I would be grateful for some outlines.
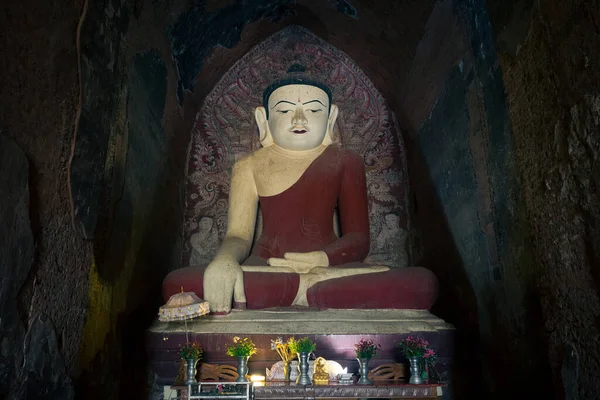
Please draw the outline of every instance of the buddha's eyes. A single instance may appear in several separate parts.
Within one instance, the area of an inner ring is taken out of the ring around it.
[[[310,112],[314,114],[314,113],[318,113],[322,111],[322,109],[307,109],[306,112]],[[282,114],[286,114],[293,111],[294,110],[276,110],[276,112]]]

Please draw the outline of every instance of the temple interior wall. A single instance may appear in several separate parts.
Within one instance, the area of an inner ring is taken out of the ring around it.
[[[134,395],[149,387],[142,335],[161,303],[159,282],[180,263],[186,154],[192,122],[204,98],[220,78],[249,49],[291,23],[303,26],[349,55],[370,78],[396,114],[408,148],[413,228],[411,236],[420,264],[434,270],[441,283],[440,300],[432,311],[458,328],[455,386],[458,398],[503,398],[529,387],[533,396],[593,400],[600,391],[599,311],[600,265],[600,132],[599,3],[570,0],[558,3],[547,0],[375,2],[363,1],[277,1],[239,2],[132,1],[120,0],[41,3],[9,0],[0,15],[1,42],[7,44],[0,59],[0,143],[22,151],[0,152],[0,209],[20,210],[17,218],[0,221],[0,277],[0,296],[1,324],[0,395],[43,392],[99,398]],[[78,64],[76,32],[83,13],[80,46],[82,61]],[[173,49],[188,50],[189,58],[174,60]],[[80,115],[80,70],[85,89]],[[170,29],[177,22],[183,28],[176,34]],[[23,354],[29,355],[29,364],[22,366]]]
[[[600,369],[600,358],[598,351],[600,269],[599,158],[600,140],[599,121],[600,55],[597,50],[600,43],[598,2],[550,2],[510,1],[489,6],[512,128],[514,152],[528,224],[527,234],[531,243],[531,261],[518,267],[529,270],[532,278],[527,303],[541,311],[540,340],[544,340],[555,389],[567,398],[595,398],[600,392],[600,383],[595,377]]]
[[[522,379],[521,386],[534,385],[538,394],[545,387],[549,394],[553,389],[544,384],[548,380],[547,355],[540,326],[543,318],[539,304],[535,304],[535,285],[532,275],[533,258],[515,156],[510,121],[489,18],[482,4],[446,1],[437,3],[427,24],[430,28],[419,44],[410,75],[410,97],[403,100],[413,127],[409,152],[412,162],[413,218],[422,248],[422,263],[433,270],[442,281],[440,300],[432,312],[454,322],[461,333],[457,343],[457,363],[485,365],[477,381],[482,392],[509,393],[505,381]],[[456,374],[457,394],[463,385],[473,387],[473,381]],[[511,357],[524,351],[528,353],[529,362],[526,366]],[[450,38],[456,45],[448,50],[446,38]]]

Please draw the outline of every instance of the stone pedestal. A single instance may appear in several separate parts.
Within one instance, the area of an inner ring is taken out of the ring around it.
[[[248,337],[257,345],[258,351],[248,362],[250,374],[265,375],[265,368],[269,368],[280,359],[276,352],[271,350],[271,339],[308,336],[317,344],[315,354],[338,362],[350,372],[358,373],[358,364],[355,357],[354,346],[361,338],[371,339],[382,346],[381,354],[370,361],[370,367],[397,362],[404,362],[404,357],[397,345],[404,337],[417,335],[426,339],[439,354],[438,371],[443,382],[448,379],[452,358],[454,327],[424,310],[313,310],[301,308],[293,309],[279,309],[235,311],[225,316],[207,316],[188,321],[164,322],[157,321],[148,329],[146,339],[151,367],[162,384],[173,384],[180,365],[179,349],[186,341],[186,330],[190,340],[198,341],[204,347],[203,363],[235,365],[236,360],[226,355],[226,349],[234,336]]]

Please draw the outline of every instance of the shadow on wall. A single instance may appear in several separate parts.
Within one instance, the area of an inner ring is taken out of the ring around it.
[[[416,263],[433,271],[439,280],[440,286],[438,299],[432,310],[433,314],[452,324],[456,327],[453,372],[451,381],[454,398],[460,399],[481,398],[483,391],[482,384],[483,378],[481,370],[478,366],[481,364],[476,297],[449,227],[443,207],[436,193],[436,187],[432,180],[422,152],[410,137],[404,137],[407,146],[409,177],[411,184],[412,206],[412,223],[419,239],[422,256]]]
[[[404,114],[417,114],[413,137],[404,139],[408,148],[411,189],[414,197],[412,221],[422,244],[422,259],[417,263],[434,271],[440,282],[440,296],[432,312],[457,326],[456,340],[454,391],[458,398],[505,398],[517,392],[535,398],[548,398],[554,392],[547,358],[547,340],[538,290],[533,274],[533,260],[527,222],[514,160],[512,136],[505,95],[484,1],[453,0],[444,3],[452,12],[433,13],[428,25],[440,28],[438,34],[425,36],[418,49],[413,70],[420,72],[411,81],[412,95],[406,99]],[[444,52],[437,51],[440,37],[452,39],[443,43]]]
[[[526,290],[523,300],[524,317],[516,317],[511,321],[507,320],[506,313],[497,308],[505,302],[502,294],[497,294],[498,289],[490,285],[485,290],[491,294],[485,307],[486,314],[490,320],[492,335],[482,336],[483,368],[485,372],[484,380],[488,394],[489,398],[505,398],[508,392],[513,392],[518,389],[521,394],[534,398],[552,398],[553,387],[550,378],[550,372],[542,357],[547,354],[548,348],[547,336],[545,332],[540,293],[534,283],[530,282]],[[521,328],[516,339],[515,325]],[[545,382],[545,386],[541,386],[540,382]]]
[[[415,136],[409,150],[409,168],[414,196],[413,222],[422,242],[423,256],[420,264],[432,270],[440,280],[440,296],[433,312],[456,326],[455,393],[460,393],[460,398],[476,398],[484,395],[491,399],[509,395],[516,390],[533,395],[545,395],[552,392],[551,386],[542,384],[549,380],[545,357],[547,353],[541,308],[531,276],[527,272],[532,262],[526,245],[525,224],[520,220],[517,212],[511,217],[500,216],[498,210],[501,200],[497,196],[486,200],[493,204],[495,213],[487,213],[481,200],[482,193],[491,192],[487,185],[494,185],[493,174],[498,172],[484,167],[490,165],[486,158],[477,158],[479,148],[469,141],[474,139],[469,134],[488,135],[484,129],[472,130],[477,111],[469,107],[467,95],[474,81],[473,74],[463,75],[456,67],[449,75],[446,86],[429,118]],[[498,160],[505,156],[503,148],[490,148],[489,157]],[[495,249],[499,250],[498,259],[494,261]],[[513,187],[511,192],[518,193],[518,187]],[[491,193],[499,188],[495,185]]]
[[[90,310],[83,340],[82,365],[85,371],[78,381],[78,394],[86,398],[109,398],[117,393],[133,398],[142,398],[148,385],[148,362],[145,349],[144,332],[154,319],[161,303],[160,283],[171,267],[173,253],[179,250],[181,210],[177,210],[179,198],[176,194],[178,182],[171,170],[168,139],[162,125],[166,91],[166,68],[159,55],[153,51],[135,55],[129,83],[126,110],[126,128],[116,142],[112,167],[109,171],[112,179],[112,201],[101,214],[107,233],[96,239],[95,254],[99,257],[91,278],[93,290],[100,292],[103,296],[90,296]]]

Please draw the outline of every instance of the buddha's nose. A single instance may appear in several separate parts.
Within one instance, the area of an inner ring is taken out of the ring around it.
[[[308,121],[307,120],[303,111],[302,108],[297,108],[294,113],[294,114],[292,118],[292,124],[295,125],[306,125]]]

